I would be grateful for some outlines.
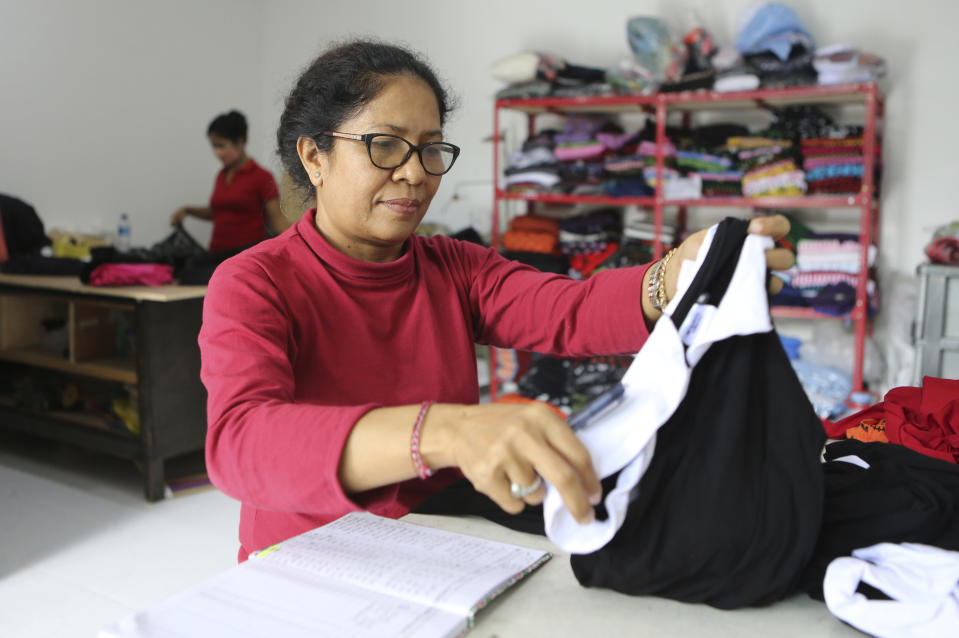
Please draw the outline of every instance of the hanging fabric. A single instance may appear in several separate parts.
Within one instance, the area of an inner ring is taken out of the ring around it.
[[[769,319],[764,250],[771,246],[771,239],[747,234],[747,222],[730,218],[710,229],[696,260],[683,263],[677,293],[624,377],[625,400],[577,435],[589,451],[600,478],[615,477],[616,485],[605,494],[600,517],[590,525],[579,526],[565,508],[556,489],[548,485],[544,509],[545,528],[552,541],[572,553],[572,567],[579,583],[639,595],[653,595],[729,608],[770,603],[791,594],[816,545],[823,505],[823,481],[820,457],[824,436],[823,429],[793,370]]]

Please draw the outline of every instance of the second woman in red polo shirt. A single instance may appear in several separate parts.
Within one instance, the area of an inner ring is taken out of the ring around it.
[[[280,211],[278,188],[272,174],[260,166],[246,153],[247,123],[245,117],[236,110],[217,116],[209,125],[207,134],[216,156],[223,165],[216,178],[209,205],[201,207],[185,206],[176,211],[171,218],[171,224],[180,224],[188,216],[211,220],[213,228],[209,249],[213,253],[235,251],[252,245],[266,238],[266,224],[276,235],[288,228],[289,222]]]

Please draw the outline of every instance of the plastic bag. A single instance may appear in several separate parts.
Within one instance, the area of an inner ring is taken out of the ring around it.
[[[851,376],[853,369],[855,344],[853,330],[838,321],[822,321],[814,325],[812,338],[804,342],[800,349],[800,359],[806,363],[833,368]],[[883,358],[873,339],[866,337],[863,359],[863,381],[871,387],[880,383],[885,373],[885,366]]]
[[[627,23],[627,39],[636,61],[651,72],[659,82],[674,82],[679,80],[685,67],[687,52],[685,47],[660,18],[641,16],[629,19]]]

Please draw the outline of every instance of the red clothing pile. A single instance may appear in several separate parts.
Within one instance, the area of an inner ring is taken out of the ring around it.
[[[892,389],[885,395],[884,400],[864,410],[836,422],[824,421],[827,435],[833,438],[854,438],[862,440],[878,440],[876,432],[882,430],[890,443],[898,444],[932,457],[959,464],[959,380],[925,377],[921,387],[900,387]]]
[[[460,475],[446,470],[425,481],[417,479],[357,494],[345,495],[338,480],[338,465],[346,439],[357,420],[375,407],[433,401],[468,404],[479,400],[474,343],[482,343],[567,356],[636,353],[648,335],[641,307],[643,267],[604,271],[586,281],[541,272],[481,246],[444,237],[411,236],[400,259],[384,264],[354,260],[332,248],[316,230],[313,210],[284,233],[224,262],[212,277],[205,300],[201,333],[202,379],[208,391],[207,467],[214,485],[241,502],[240,557],[362,508],[390,518],[402,516],[429,494]]]

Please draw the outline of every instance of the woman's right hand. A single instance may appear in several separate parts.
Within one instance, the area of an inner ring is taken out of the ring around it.
[[[523,403],[496,403],[477,405],[436,405],[432,409],[423,431],[423,452],[429,466],[428,449],[439,450],[440,455],[433,462],[440,466],[457,466],[475,488],[489,497],[508,513],[520,513],[526,504],[537,505],[545,499],[545,487],[541,487],[521,500],[511,495],[511,483],[526,486],[534,484],[538,476],[558,490],[568,510],[582,525],[590,522],[594,517],[593,505],[600,502],[602,489],[588,452],[563,419],[543,402]]]
[[[188,215],[188,207],[182,207],[174,212],[169,223],[173,226],[177,226],[182,225],[183,221]]]

